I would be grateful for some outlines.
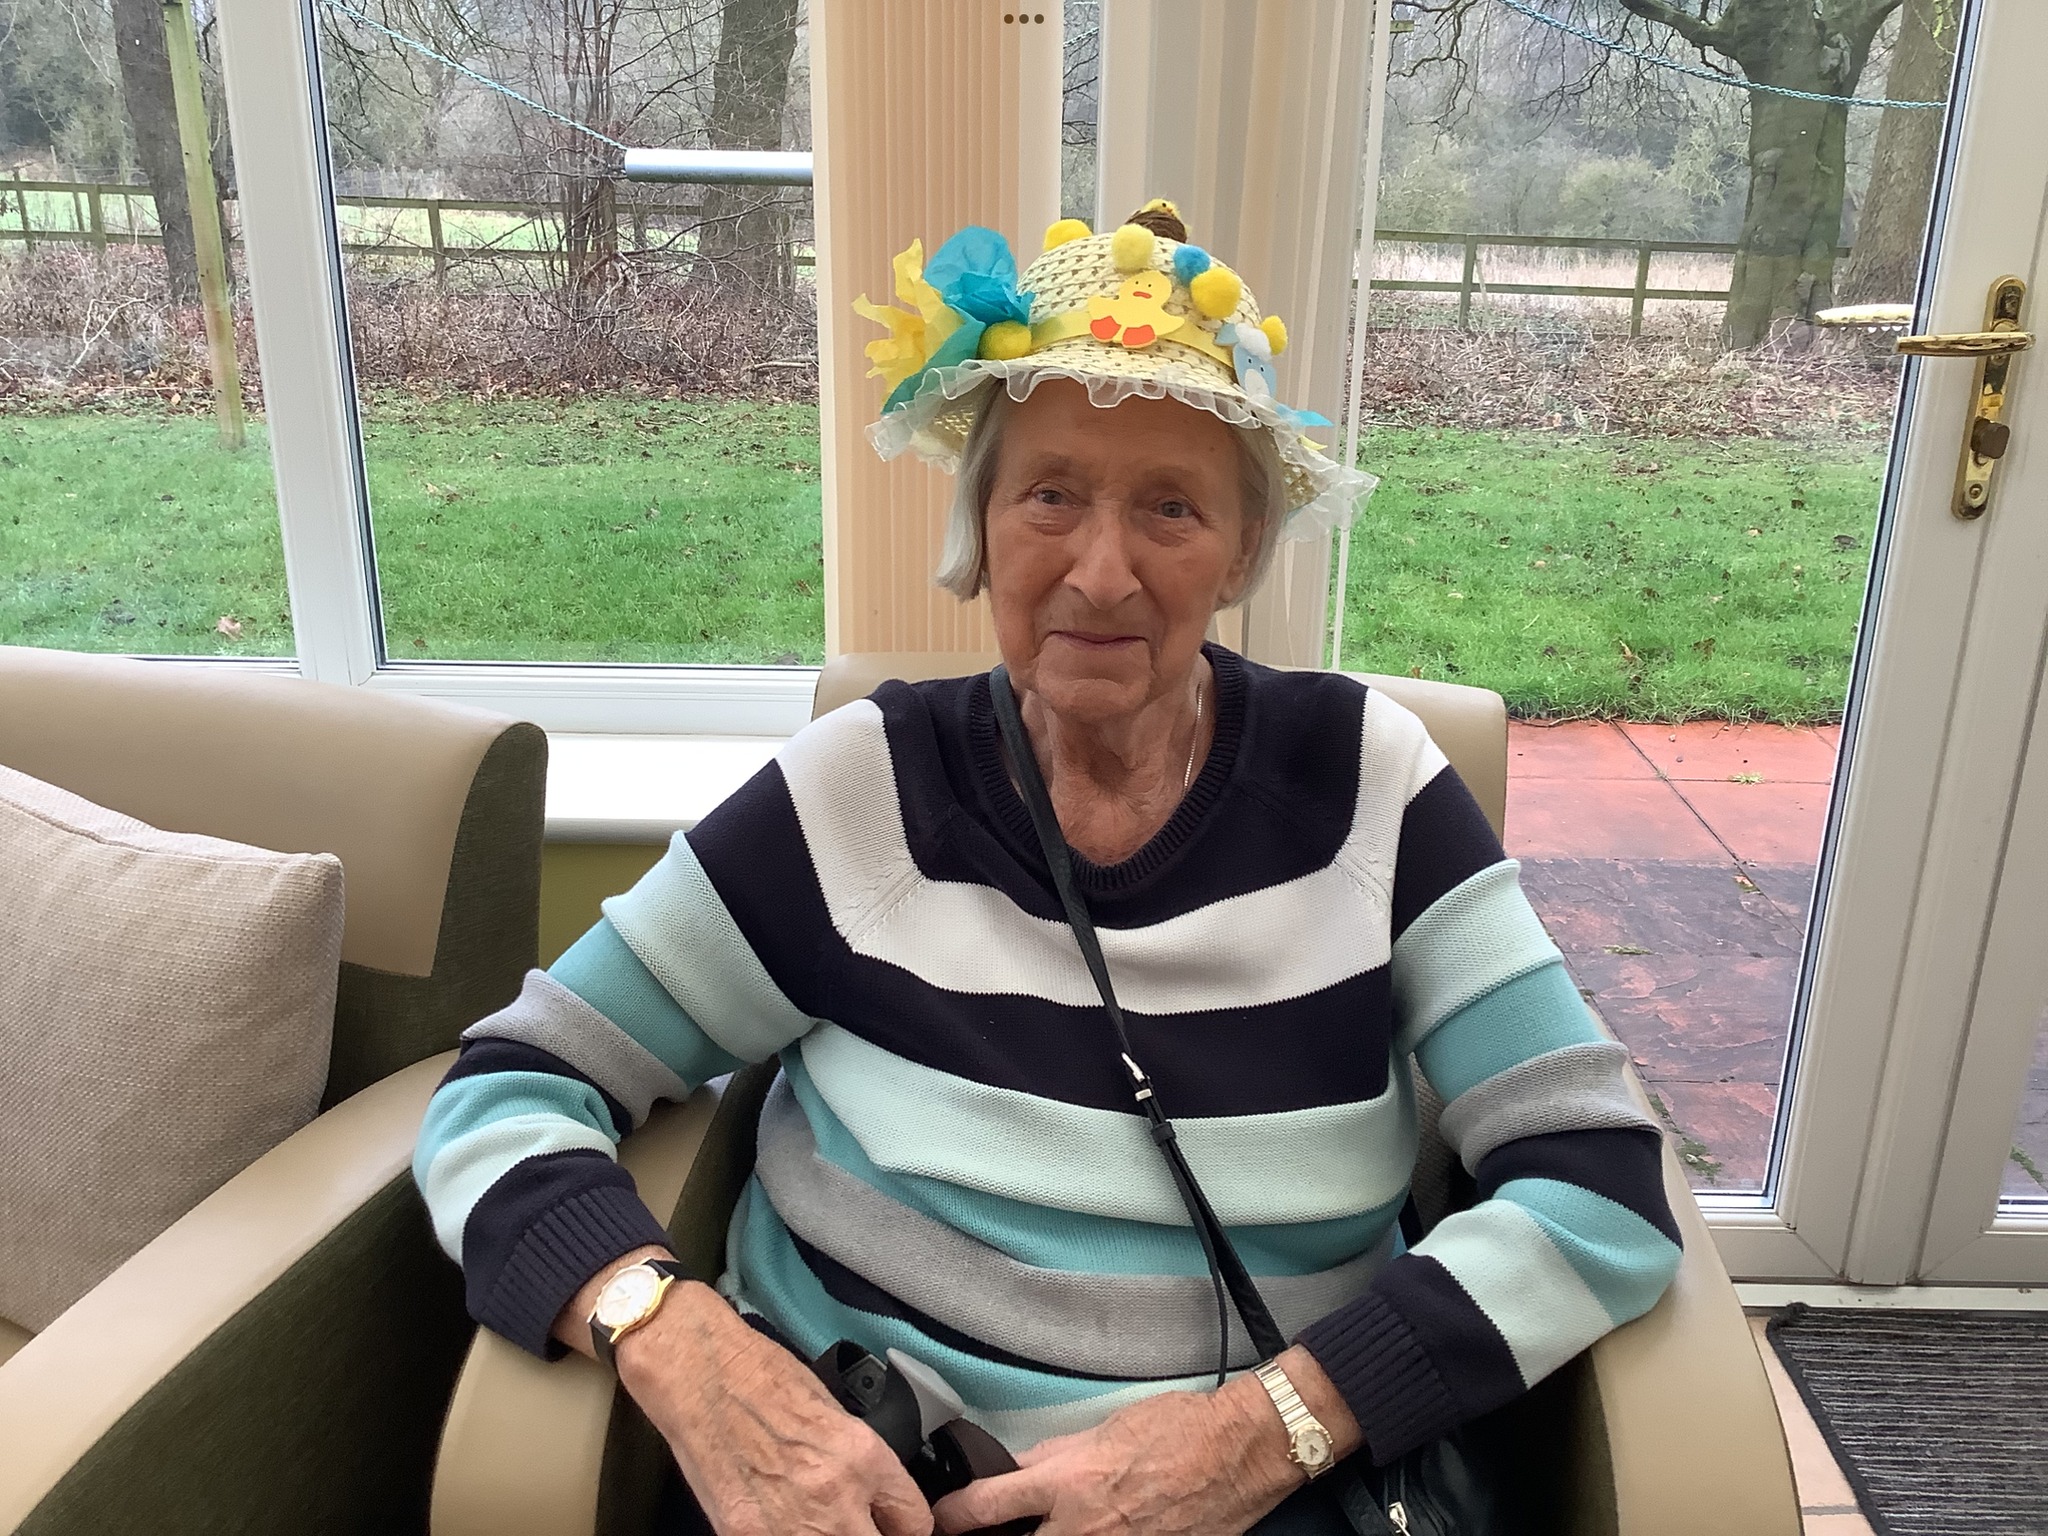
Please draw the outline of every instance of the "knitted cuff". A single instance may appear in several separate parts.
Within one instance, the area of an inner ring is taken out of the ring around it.
[[[1373,1460],[1381,1466],[1447,1432],[1462,1418],[1451,1393],[1405,1319],[1378,1291],[1369,1291],[1303,1329],[1295,1341],[1307,1349],[1330,1378],[1358,1422]]]
[[[600,1184],[572,1193],[540,1213],[525,1230],[495,1274],[469,1273],[468,1305],[474,1319],[532,1353],[553,1360],[565,1351],[550,1335],[554,1321],[580,1288],[609,1262],[643,1245],[669,1246],[669,1235],[629,1184]]]

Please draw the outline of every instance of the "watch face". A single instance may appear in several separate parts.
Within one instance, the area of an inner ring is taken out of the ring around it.
[[[1318,1428],[1305,1425],[1295,1431],[1292,1438],[1293,1457],[1306,1471],[1315,1472],[1329,1465],[1333,1458],[1333,1445],[1327,1433]]]
[[[600,1293],[592,1319],[607,1328],[616,1329],[643,1317],[659,1295],[662,1277],[643,1265],[633,1265],[613,1276]]]

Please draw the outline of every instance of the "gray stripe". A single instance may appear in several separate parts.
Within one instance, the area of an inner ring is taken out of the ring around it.
[[[671,1068],[585,1000],[539,969],[528,972],[519,997],[504,1009],[474,1024],[461,1035],[464,1040],[495,1038],[520,1042],[549,1052],[589,1078],[628,1110],[635,1128],[644,1121],[656,1099],[686,1099],[690,1088]]]
[[[1570,1045],[1530,1058],[1479,1083],[1444,1107],[1439,1125],[1440,1134],[1457,1152],[1468,1170],[1474,1170],[1487,1154],[1506,1143],[1526,1137],[1569,1130],[1650,1126],[1631,1096],[1625,1077],[1626,1048],[1610,1040]]]
[[[772,1091],[761,1118],[756,1172],[774,1208],[789,1230],[915,1309],[999,1349],[1059,1369],[1113,1377],[1168,1377],[1213,1371],[1217,1356],[1216,1307],[1210,1280],[1203,1277],[1102,1275],[1030,1266],[898,1202],[820,1155],[809,1122],[784,1079]],[[1394,1251],[1395,1229],[1392,1222],[1384,1238],[1365,1254],[1317,1274],[1260,1278],[1257,1285],[1287,1336],[1363,1292]],[[1232,1309],[1232,1367],[1255,1364],[1256,1354]]]

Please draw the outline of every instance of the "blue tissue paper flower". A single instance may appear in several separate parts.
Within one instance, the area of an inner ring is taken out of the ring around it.
[[[944,243],[924,265],[923,278],[963,320],[920,370],[903,380],[884,403],[884,412],[909,403],[933,370],[957,365],[977,356],[982,335],[988,325],[1006,320],[1029,324],[1033,294],[1017,292],[1018,268],[1005,238],[999,233],[981,226],[967,226]]]

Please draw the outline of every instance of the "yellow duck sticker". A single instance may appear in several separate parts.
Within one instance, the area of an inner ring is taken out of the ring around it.
[[[1114,299],[1100,294],[1090,298],[1087,306],[1091,334],[1101,341],[1119,343],[1128,348],[1141,348],[1179,328],[1183,319],[1168,313],[1164,307],[1173,290],[1173,276],[1165,273],[1147,269],[1122,282]]]

